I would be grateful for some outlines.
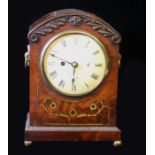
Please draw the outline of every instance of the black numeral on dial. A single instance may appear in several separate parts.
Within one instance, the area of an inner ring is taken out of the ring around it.
[[[85,85],[88,89],[89,85],[86,83],[85,84]]]
[[[102,67],[103,64],[99,63],[94,65],[96,66],[94,67]]]
[[[64,40],[61,41],[61,42],[64,47],[68,46],[67,45],[66,41]]]
[[[58,86],[63,88],[65,85],[65,83],[62,79],[59,84],[58,85]]]
[[[92,79],[96,80],[98,79],[98,75],[97,75],[93,73],[91,76],[91,78],[94,78]]]
[[[57,77],[57,73],[58,72],[54,71],[50,73],[50,75],[53,79]]]
[[[99,53],[98,49],[97,51],[93,52],[93,55],[97,55]]]
[[[75,45],[77,45],[79,41],[79,38],[78,37],[74,37],[73,40]]]
[[[86,49],[90,43],[90,41],[87,41],[86,45],[85,46]]]
[[[72,87],[72,91],[76,91],[76,85],[73,85]]]

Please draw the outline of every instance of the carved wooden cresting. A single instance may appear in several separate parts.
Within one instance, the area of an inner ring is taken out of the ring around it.
[[[28,53],[25,55],[26,59],[25,64],[30,67],[30,111],[27,117],[25,132],[25,141],[56,141],[79,140],[103,141],[106,140],[117,141],[121,140],[121,131],[116,126],[116,111],[118,72],[120,58],[119,49],[119,43],[121,42],[121,38],[118,32],[114,29],[102,19],[93,14],[78,10],[72,9],[55,11],[44,16],[31,25],[28,33],[29,47]],[[71,97],[59,94],[59,93],[51,89],[45,84],[40,68],[40,62],[41,52],[44,46],[51,38],[60,33],[69,30],[81,30],[89,33],[99,39],[103,43],[106,48],[108,56],[110,61],[109,66],[109,71],[107,76],[99,87],[90,93],[80,97]],[[29,64],[29,58],[30,60],[30,65]]]
[[[69,24],[76,27],[80,25],[81,24],[85,24],[91,27],[92,27],[93,30],[95,30],[101,34],[105,37],[110,39],[113,43],[118,44],[120,43],[121,39],[120,35],[116,32],[110,27],[105,22],[104,24],[96,20],[91,17],[80,14],[80,15],[68,15],[64,17],[60,17],[50,21],[49,22],[44,24],[37,29],[32,32],[29,33],[28,38],[30,42],[34,42],[34,43],[38,41],[41,36],[44,36],[54,31],[60,27],[66,25],[64,24]],[[80,11],[78,12],[80,13]],[[56,12],[55,13],[56,15]],[[54,14],[53,15],[54,17]]]

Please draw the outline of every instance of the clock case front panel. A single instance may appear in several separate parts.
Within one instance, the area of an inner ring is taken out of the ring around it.
[[[30,46],[30,111],[28,115],[26,126],[26,134],[25,138],[32,140],[62,140],[63,132],[54,138],[46,136],[50,134],[50,127],[79,127],[96,127],[94,128],[107,127],[102,130],[107,130],[110,135],[109,137],[103,131],[100,138],[98,136],[98,140],[101,139],[120,139],[120,130],[117,128],[115,128],[116,124],[116,110],[117,90],[117,86],[118,70],[120,58],[119,51],[119,43],[121,39],[119,34],[110,26],[106,22],[94,15],[83,11],[69,9],[66,10],[56,11],[48,14],[37,21],[31,26],[28,34],[28,38]],[[109,70],[108,74],[102,83],[97,89],[90,93],[86,95],[79,97],[69,97],[62,95],[58,93],[47,85],[42,75],[40,62],[41,52],[48,40],[62,32],[71,30],[81,30],[86,32],[94,36],[102,42],[106,48],[109,59]],[[72,140],[75,139],[84,140],[84,138],[77,136],[80,134],[74,132],[75,136],[70,131],[71,135],[63,139],[68,139]],[[85,139],[95,139],[97,133],[93,132],[92,138]],[[43,132],[42,134],[37,132],[39,129]],[[44,138],[45,132],[47,134]],[[109,127],[109,130],[106,128]]]

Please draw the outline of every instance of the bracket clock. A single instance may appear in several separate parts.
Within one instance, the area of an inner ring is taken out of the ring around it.
[[[28,36],[29,45],[28,46],[28,50],[25,54],[25,65],[29,66],[30,78],[30,109],[27,117],[25,131],[25,145],[29,145],[33,141],[113,141],[115,146],[121,145],[121,131],[116,125],[116,117],[118,70],[120,61],[119,46],[121,39],[121,37],[118,32],[102,19],[93,14],[84,11],[73,9],[66,9],[52,12],[44,16],[32,24],[29,29]]]

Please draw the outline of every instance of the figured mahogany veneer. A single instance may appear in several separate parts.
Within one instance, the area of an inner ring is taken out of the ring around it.
[[[25,140],[32,141],[72,141],[76,141],[80,140],[85,141],[98,141],[105,140],[110,141],[121,140],[121,131],[116,127],[92,126],[49,126],[51,127],[46,126],[42,127],[43,126],[30,126],[29,114],[27,118],[26,127]]]
[[[28,38],[30,45],[30,111],[30,115],[27,119],[25,137],[26,140],[98,140],[120,140],[121,136],[121,131],[116,127],[116,111],[118,67],[118,63],[120,59],[119,50],[119,45],[121,38],[117,31],[112,28],[111,26],[101,19],[94,15],[86,12],[73,9],[62,10],[53,12],[48,14],[37,21],[31,26],[28,34]],[[87,32],[91,34],[100,40],[104,45],[107,51],[108,56],[110,61],[109,70],[108,74],[106,78],[98,88],[93,92],[81,97],[69,97],[59,94],[53,90],[49,89],[49,87],[45,84],[40,68],[40,58],[41,52],[43,48],[47,41],[59,33],[63,32],[68,30],[82,30]],[[94,132],[90,130],[94,128]],[[95,104],[95,107],[92,105]]]

